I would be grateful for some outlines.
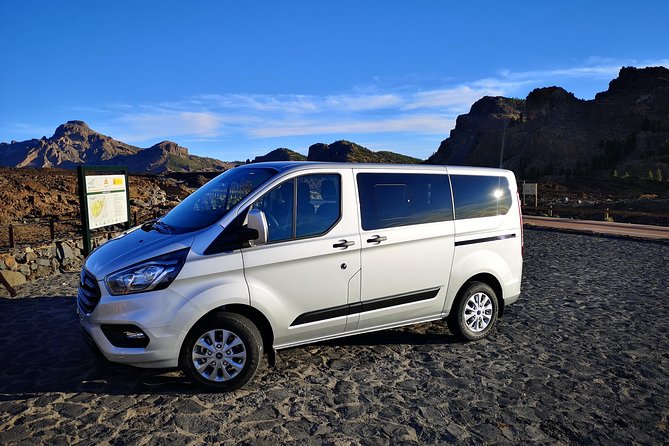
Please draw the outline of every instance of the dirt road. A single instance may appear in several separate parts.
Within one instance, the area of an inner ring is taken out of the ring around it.
[[[648,239],[669,240],[669,227],[621,223],[597,221],[585,220],[579,220],[533,216],[523,216],[524,224],[531,227],[540,227],[589,233],[594,233]]]

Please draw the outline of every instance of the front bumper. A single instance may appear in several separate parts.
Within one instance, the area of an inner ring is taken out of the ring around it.
[[[169,289],[151,292],[120,296],[112,296],[107,294],[103,284],[99,282],[101,293],[100,301],[91,312],[87,313],[77,306],[79,321],[85,334],[95,345],[106,359],[113,362],[123,363],[146,368],[178,367],[180,348],[186,335],[177,319],[179,314],[186,314],[193,304],[181,295]],[[148,337],[148,346],[139,348],[119,347],[119,340],[110,334],[110,327],[120,327],[117,333],[131,326],[135,326]]]

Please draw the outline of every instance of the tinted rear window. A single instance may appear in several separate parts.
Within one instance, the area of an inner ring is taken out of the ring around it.
[[[359,173],[357,177],[358,187],[360,198],[362,229],[367,230],[451,220],[453,218],[450,187],[447,175],[431,174],[391,173]]]
[[[470,218],[476,218],[503,215],[509,211],[512,203],[507,177],[497,176],[451,175],[451,180],[453,191],[453,196],[455,207],[455,217],[457,220]]]

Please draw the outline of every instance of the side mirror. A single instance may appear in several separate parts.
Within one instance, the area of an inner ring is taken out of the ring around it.
[[[268,237],[268,225],[266,217],[264,212],[258,209],[253,209],[249,211],[247,217],[247,221],[246,225],[248,229],[257,231],[258,237],[249,242],[254,246],[262,245],[267,243]]]

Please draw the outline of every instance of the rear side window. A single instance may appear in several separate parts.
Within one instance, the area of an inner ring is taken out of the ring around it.
[[[451,175],[451,180],[453,191],[455,210],[455,216],[456,220],[494,216],[507,214],[512,204],[512,199],[507,178],[499,176]]]
[[[431,174],[396,173],[359,173],[357,177],[358,189],[360,197],[362,228],[368,230],[452,220],[453,218],[450,187],[447,175]]]

